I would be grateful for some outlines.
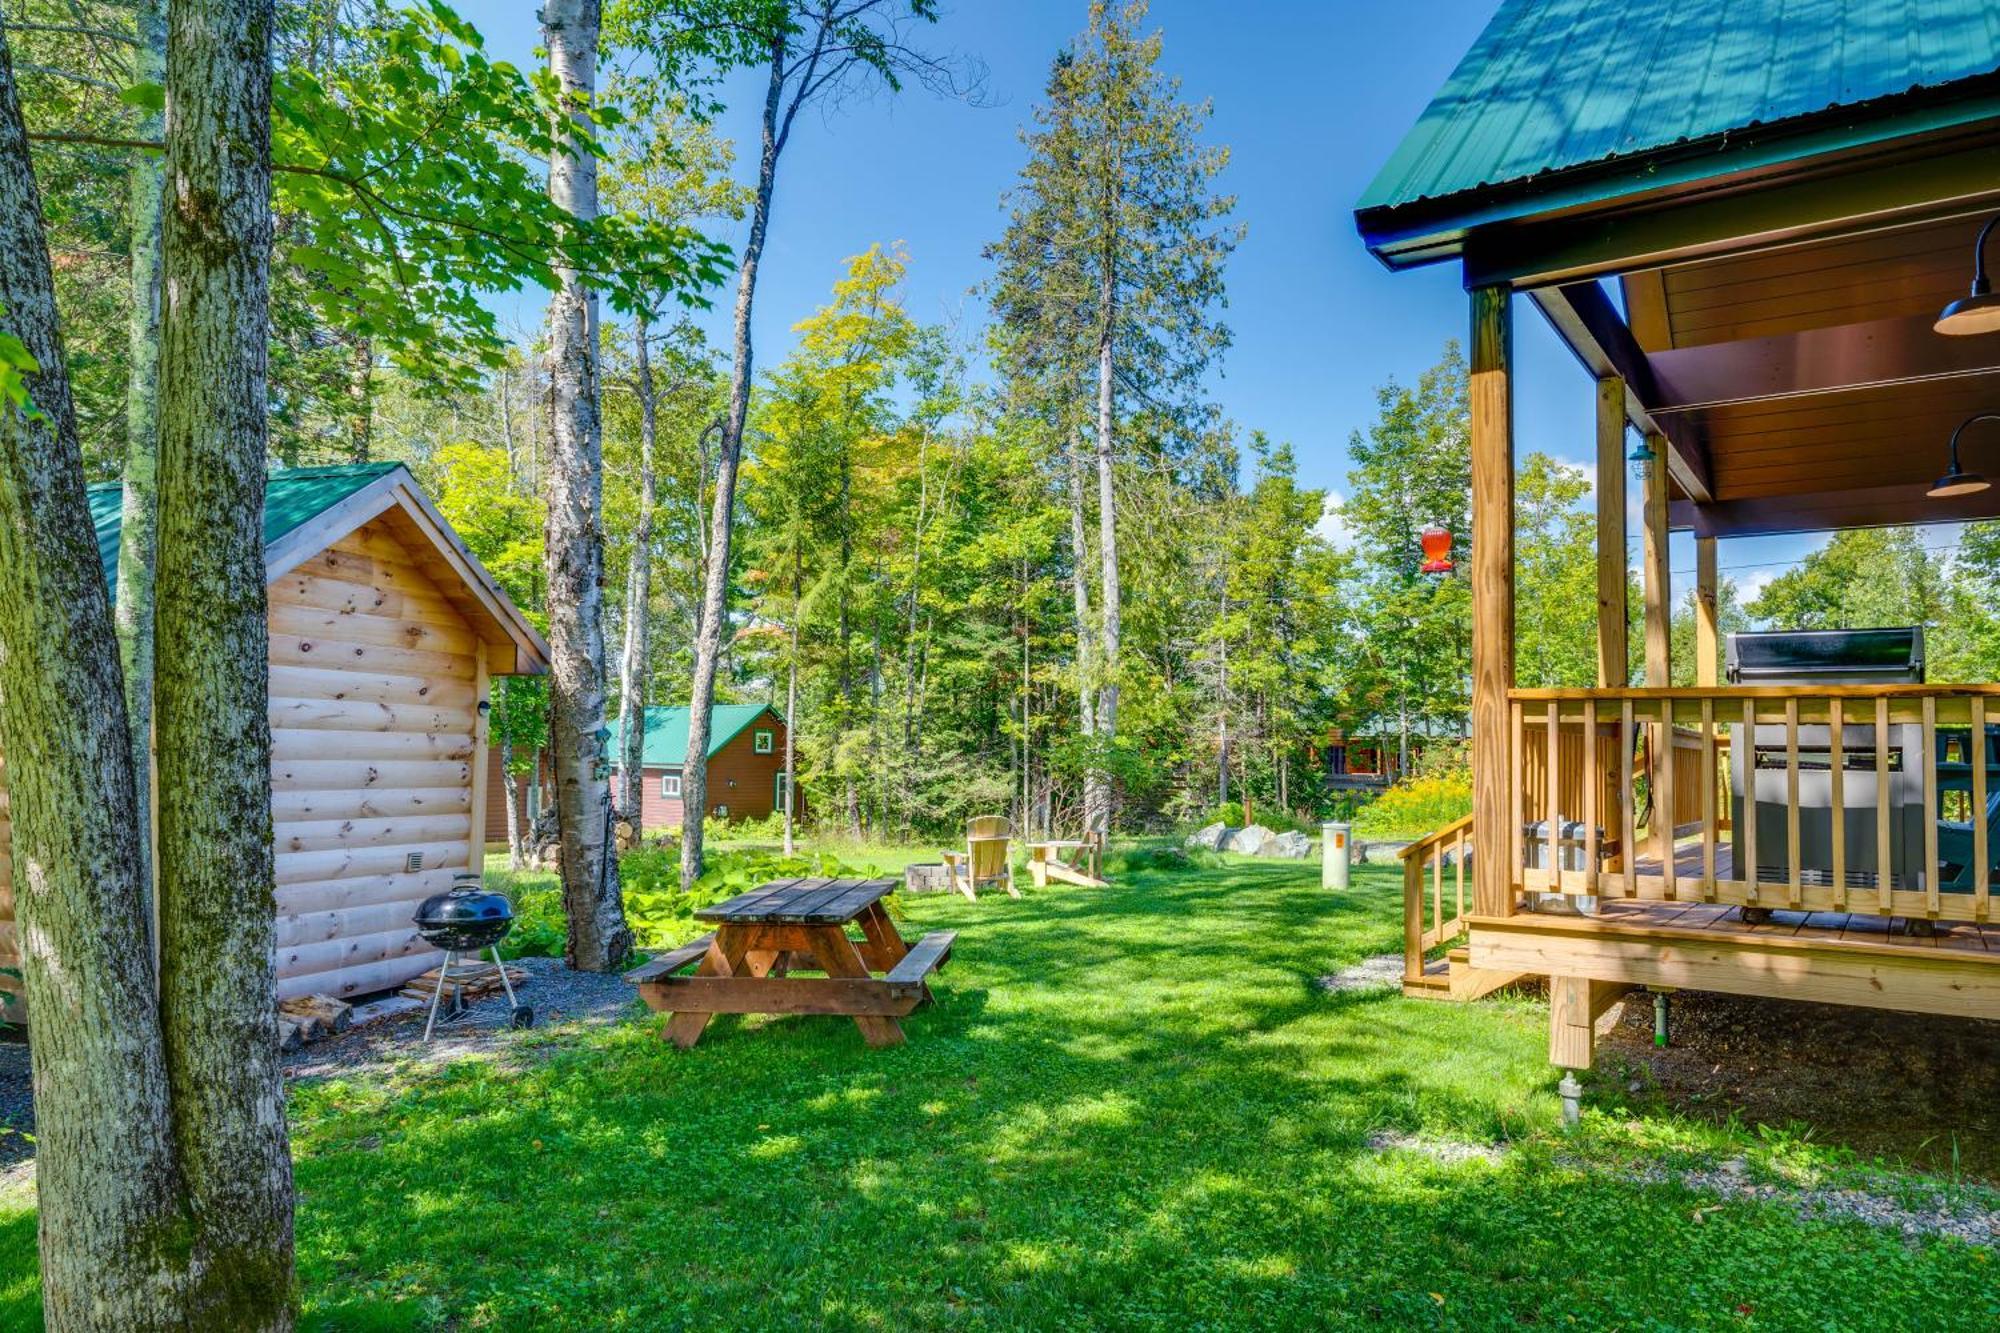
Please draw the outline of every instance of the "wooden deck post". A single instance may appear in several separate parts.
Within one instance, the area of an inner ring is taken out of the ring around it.
[[[1672,599],[1668,552],[1666,455],[1669,446],[1664,436],[1651,434],[1647,439],[1658,460],[1647,469],[1643,490],[1643,563],[1645,682],[1648,687],[1671,686],[1671,627]]]
[[[1696,566],[1695,629],[1695,683],[1702,687],[1714,687],[1719,683],[1718,576],[1716,538],[1697,536],[1695,540]]]
[[[1481,916],[1511,915],[1516,869],[1505,856],[1515,831],[1508,828],[1511,786],[1516,779],[1508,736],[1508,692],[1515,679],[1514,544],[1514,443],[1510,377],[1512,353],[1511,293],[1505,286],[1486,286],[1471,291],[1470,365],[1473,637],[1472,654],[1472,750],[1474,829],[1474,911]]]
[[[1671,686],[1671,626],[1672,604],[1667,517],[1668,477],[1666,459],[1669,444],[1663,435],[1649,432],[1647,440],[1656,460],[1647,468],[1643,484],[1643,543],[1642,560],[1645,669],[1645,685],[1650,688]],[[1660,798],[1665,770],[1673,762],[1671,728],[1657,723],[1649,727],[1648,751],[1652,774],[1651,844],[1664,869],[1672,857],[1672,810],[1663,808]]]
[[[1628,561],[1626,534],[1625,382],[1615,374],[1597,379],[1596,447],[1597,621],[1598,683],[1600,687],[1623,687],[1629,684],[1628,603]]]

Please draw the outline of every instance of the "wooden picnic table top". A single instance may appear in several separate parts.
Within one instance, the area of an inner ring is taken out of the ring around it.
[[[693,913],[697,920],[727,924],[846,924],[861,916],[868,908],[894,891],[898,882],[889,878],[801,878],[770,882]]]

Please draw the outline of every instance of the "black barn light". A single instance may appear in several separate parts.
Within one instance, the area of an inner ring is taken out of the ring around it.
[[[1967,427],[1983,421],[2000,421],[2000,412],[1982,412],[1969,417],[1954,430],[1950,440],[1949,466],[1946,474],[1929,489],[1927,495],[1932,498],[1945,498],[1975,493],[1990,488],[1991,482],[1982,475],[1964,471],[1960,465],[1959,446],[1960,436]]]
[[[1985,268],[1985,250],[1987,241],[2000,221],[1999,213],[1982,225],[1975,244],[1975,270],[1969,296],[1947,305],[1934,325],[1936,332],[1949,335],[1971,335],[2000,331],[2000,297],[1994,294]]]

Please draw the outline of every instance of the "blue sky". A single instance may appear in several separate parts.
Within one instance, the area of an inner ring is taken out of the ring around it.
[[[1215,394],[1235,421],[1293,443],[1307,484],[1345,492],[1348,437],[1372,418],[1375,386],[1392,376],[1412,381],[1466,325],[1466,299],[1451,265],[1391,275],[1363,250],[1352,225],[1352,204],[1495,10],[1495,0],[1154,0],[1151,22],[1165,33],[1164,63],[1189,97],[1213,99],[1209,138],[1233,151],[1224,181],[1249,232],[1229,268],[1230,322],[1236,337]],[[874,243],[905,242],[912,258],[906,298],[917,319],[980,318],[975,289],[990,273],[980,251],[1003,227],[1001,200],[1023,160],[1017,134],[1037,99],[1052,56],[1085,23],[1085,0],[949,0],[931,43],[979,57],[988,68],[987,106],[945,102],[917,90],[845,106],[831,116],[802,118],[783,161],[755,312],[759,364],[770,367],[789,349],[792,325],[824,301],[845,259]],[[1519,446],[1582,464],[1592,456],[1593,388],[1583,371],[1525,302],[1517,312]],[[532,5],[519,0],[463,0],[460,11],[484,31],[494,53],[528,64],[539,37]],[[1754,585],[1808,545],[1790,538],[1725,543],[1719,554],[1726,576]],[[732,84],[722,132],[753,146],[760,81]],[[1678,593],[1692,583],[1692,545],[1683,534],[1672,543]],[[525,329],[540,320],[540,298],[515,302],[508,315]],[[721,335],[728,298],[720,293],[710,324]]]

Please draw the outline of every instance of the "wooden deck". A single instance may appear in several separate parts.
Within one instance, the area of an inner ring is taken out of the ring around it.
[[[2000,925],[1940,921],[1932,924],[1933,934],[1912,934],[1909,919],[1860,913],[1771,909],[1768,922],[1745,922],[1742,908],[1723,904],[1615,900],[1603,903],[1597,917],[1586,919],[1621,928],[1644,930],[1704,931],[1758,939],[1871,946],[1913,950],[1945,950],[2000,957]]]

